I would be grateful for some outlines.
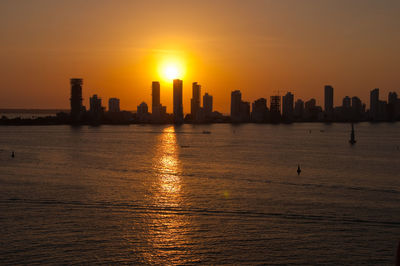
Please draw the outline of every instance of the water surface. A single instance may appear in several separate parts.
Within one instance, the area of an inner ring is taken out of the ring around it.
[[[170,126],[134,125],[129,126],[73,127],[66,126],[0,127],[0,224],[2,231],[0,242],[0,260],[4,263],[69,263],[204,264],[289,264],[393,264],[400,235],[400,124],[375,124],[363,123],[355,125],[357,142],[353,147],[349,145],[350,128],[348,124],[315,124],[259,125],[252,124],[236,126],[227,124]],[[296,172],[299,163],[302,169],[300,177]],[[15,151],[16,157],[11,159],[11,151]],[[205,129],[212,134],[201,134]]]

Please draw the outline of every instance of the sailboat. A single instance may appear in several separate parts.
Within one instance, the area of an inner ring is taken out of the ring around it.
[[[349,142],[352,146],[353,145],[356,143],[354,129],[354,125],[352,122],[352,129],[350,138]]]

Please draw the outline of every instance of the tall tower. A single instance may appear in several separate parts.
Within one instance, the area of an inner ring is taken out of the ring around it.
[[[239,122],[240,118],[240,113],[241,99],[241,95],[242,97],[240,90],[236,90],[231,92],[231,118],[232,122]]]
[[[286,95],[282,97],[282,114],[285,119],[292,119],[294,110],[293,108],[294,106],[294,96],[291,92],[287,92],[287,94]]]
[[[203,107],[206,116],[211,116],[213,108],[213,96],[212,96],[207,93],[205,93],[203,97]]]
[[[70,115],[73,122],[78,122],[80,119],[81,114],[82,110],[82,88],[83,80],[79,78],[72,78],[71,80],[70,78],[71,91],[70,104],[71,110]]]
[[[191,114],[193,122],[196,119],[197,113],[200,108],[201,100],[201,85],[196,82],[195,81],[192,85],[192,90],[191,109]]]
[[[271,113],[275,113],[280,115],[281,105],[281,97],[279,96],[270,96],[270,111]]]
[[[173,112],[174,122],[175,124],[179,124],[183,123],[183,81],[179,79],[175,79],[174,81],[173,79]]]
[[[376,88],[370,92],[370,116],[373,120],[377,120],[379,117],[379,88]]]
[[[333,112],[333,92],[334,90],[332,86],[328,85],[326,85],[325,88],[325,92],[324,96],[325,100],[325,104],[324,109],[325,107],[325,112],[329,113]]]
[[[157,81],[153,81],[152,84],[152,112],[154,113],[159,111],[160,101],[160,83]]]

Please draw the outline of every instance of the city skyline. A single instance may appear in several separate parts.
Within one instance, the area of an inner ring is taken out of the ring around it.
[[[105,98],[116,97],[124,99],[120,108],[131,111],[144,100],[149,103],[149,80],[159,80],[163,89],[172,90],[171,80],[174,76],[183,80],[183,109],[190,110],[191,82],[199,81],[204,89],[214,96],[214,108],[229,114],[230,103],[226,96],[233,90],[239,89],[246,94],[245,100],[252,101],[261,96],[273,95],[275,90],[292,91],[301,99],[316,98],[317,102],[323,101],[323,94],[319,87],[324,84],[332,84],[337,90],[334,96],[334,104],[338,105],[346,95],[357,95],[369,105],[369,91],[379,86],[383,95],[399,88],[400,56],[397,50],[399,21],[397,15],[400,9],[400,2],[387,0],[319,1],[314,0],[254,1],[250,4],[239,1],[205,1],[189,4],[182,1],[119,1],[118,5],[106,1],[60,2],[40,0],[41,4],[25,1],[5,1],[0,3],[2,40],[0,53],[3,61],[1,71],[1,108],[68,108],[67,78],[76,76],[84,78],[86,82],[82,97],[87,101],[95,92]],[[168,109],[172,109],[172,98],[161,95],[161,100]],[[193,14],[207,19],[193,19]]]
[[[253,103],[262,98],[275,97],[280,96],[279,111],[283,115],[288,112],[285,106],[285,97],[290,99],[286,104],[290,111],[294,111],[296,101],[300,100],[304,102],[308,100],[312,100],[315,101],[315,105],[321,106],[321,110],[325,112],[333,112],[334,108],[339,107],[344,105],[344,101],[348,98],[350,106],[352,106],[351,102],[353,98],[359,99],[361,103],[367,106],[366,110],[370,110],[371,102],[378,101],[384,101],[388,103],[392,93],[397,93],[398,90],[389,90],[386,98],[381,96],[383,95],[381,88],[374,88],[368,91],[368,98],[364,99],[361,98],[357,95],[347,95],[340,99],[339,103],[335,104],[333,100],[334,96],[337,92],[334,86],[330,85],[324,85],[322,88],[323,100],[318,101],[316,96],[307,99],[297,96],[294,90],[278,90],[274,93],[269,95],[262,95],[250,100],[243,102]],[[174,105],[170,107],[170,109],[161,102],[161,95],[171,98],[173,103],[175,97],[179,97],[175,100],[179,105],[177,110],[183,114],[195,114],[202,104],[201,98],[208,97],[215,98],[210,94],[206,90],[202,96],[201,92],[202,85],[197,81],[190,84],[191,86],[189,104],[190,102],[189,108],[185,109],[185,99],[182,98],[183,93],[185,92],[183,84],[186,83],[181,79],[174,79],[171,86],[179,91],[164,90],[164,93],[159,81],[152,81],[150,94],[148,96],[149,100],[143,99],[138,99],[139,104],[142,103],[151,103],[151,114],[155,109],[158,113],[162,108],[168,113],[173,114],[175,109]],[[79,82],[82,87],[83,81],[83,78],[71,78],[71,96],[77,93],[72,90],[74,82]],[[231,97],[238,92],[240,95],[237,101],[241,102],[243,90],[238,89],[230,91]],[[232,114],[232,98],[230,98],[229,110],[222,114]],[[82,106],[85,106],[84,101],[81,97],[83,90],[80,86],[80,96],[78,98]],[[121,98],[113,96],[107,99],[110,100],[118,100],[118,106],[119,108]],[[378,89],[377,97],[376,95],[372,101],[371,94],[377,91]],[[136,107],[130,110],[126,109],[123,109],[127,111],[135,111]],[[98,95],[97,92],[91,95]],[[213,101],[211,98],[211,107]],[[71,105],[69,109],[73,109]],[[236,109],[240,109],[240,107],[236,107]],[[247,99],[246,97],[242,99]]]
[[[342,100],[342,104],[337,106],[333,104],[334,87],[330,85],[324,85],[324,106],[319,106],[315,98],[304,100],[299,98],[295,99],[295,95],[288,91],[284,96],[271,94],[268,108],[268,100],[264,98],[259,98],[253,102],[244,101],[240,90],[231,91],[230,115],[225,115],[213,109],[213,96],[205,93],[203,97],[203,106],[201,106],[201,85],[197,82],[192,82],[192,97],[190,101],[190,110],[185,113],[183,107],[183,79],[173,79],[173,109],[171,115],[167,112],[167,107],[162,105],[160,99],[161,91],[160,82],[152,81],[151,104],[151,113],[148,104],[143,100],[137,107],[136,114],[122,119],[120,107],[120,98],[110,98],[108,111],[106,116],[106,108],[101,105],[102,99],[95,93],[90,99],[90,107],[88,112],[81,99],[83,79],[73,77],[70,81],[71,87],[70,110],[70,123],[81,123],[90,122],[100,124],[106,121],[113,123],[156,123],[172,123],[176,124],[191,123],[250,123],[267,123],[318,122],[349,122],[372,121],[400,121],[400,101],[397,92],[393,91],[388,94],[387,101],[381,100],[379,87],[370,91],[370,107],[357,96],[345,96]]]

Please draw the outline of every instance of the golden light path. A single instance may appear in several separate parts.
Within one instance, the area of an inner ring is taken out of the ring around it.
[[[149,264],[185,264],[184,258],[187,253],[184,247],[187,246],[188,240],[186,236],[190,228],[190,221],[187,216],[178,214],[182,208],[184,199],[182,184],[182,170],[179,158],[179,145],[178,147],[174,125],[164,129],[158,140],[156,153],[153,162],[153,169],[156,174],[154,177],[152,201],[159,211],[152,218],[149,225],[148,240],[157,254],[147,258]]]

